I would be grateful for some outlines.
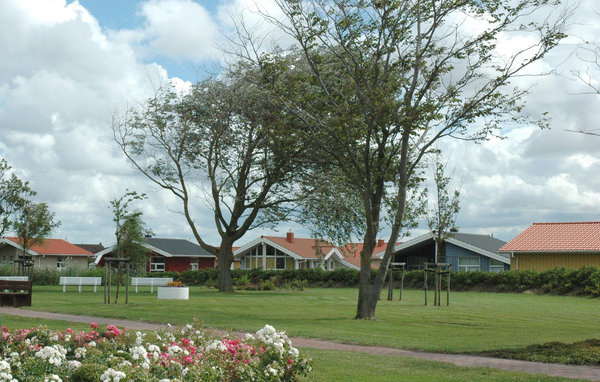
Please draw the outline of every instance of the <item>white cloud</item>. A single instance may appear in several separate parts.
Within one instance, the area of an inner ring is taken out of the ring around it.
[[[173,195],[151,184],[130,166],[114,142],[110,125],[112,112],[135,104],[153,93],[153,88],[169,81],[181,92],[190,86],[187,78],[170,78],[166,68],[156,61],[164,58],[193,65],[220,52],[215,46],[223,43],[220,33],[232,33],[231,15],[241,15],[258,34],[269,37],[264,48],[268,49],[272,44],[289,45],[292,40],[282,32],[273,32],[273,26],[263,22],[258,9],[281,19],[273,1],[236,0],[224,2],[209,11],[202,3],[189,0],[153,0],[140,3],[139,14],[145,21],[139,29],[106,30],[78,1],[68,3],[63,0],[2,0],[0,6],[0,154],[10,162],[18,175],[30,180],[40,199],[48,202],[63,224],[54,235],[78,242],[112,242],[114,231],[108,201],[122,195],[126,188],[148,193],[149,199],[138,206],[144,211],[148,226],[158,235],[191,238],[190,230],[180,212],[181,204]],[[565,131],[582,128],[597,128],[600,96],[572,95],[583,91],[582,84],[573,80],[572,70],[586,68],[573,54],[574,45],[565,45],[550,54],[537,69],[556,68],[561,76],[538,77],[514,83],[525,87],[535,83],[525,109],[533,118],[548,110],[552,118],[552,130],[541,130],[532,126],[512,126],[504,131],[505,140],[493,139],[478,145],[461,141],[445,140],[439,144],[452,161],[448,168],[456,167],[456,176],[463,179],[463,199],[458,224],[463,232],[491,233],[509,240],[534,221],[597,220],[600,209],[599,139]],[[571,42],[596,41],[600,28],[591,10],[597,7],[595,0],[585,0],[573,21]],[[194,202],[194,218],[201,232],[212,243],[218,243],[210,212],[198,197]],[[298,235],[308,234],[294,223],[281,223],[279,234],[292,227]],[[241,240],[250,240],[253,236],[274,231],[262,229]],[[502,43],[509,48],[513,39]]]
[[[187,59],[196,63],[211,56],[215,50],[215,41],[218,36],[218,28],[208,11],[198,3],[190,0],[151,0],[141,5],[141,13],[146,19],[144,34],[150,46],[155,52],[179,59]]]

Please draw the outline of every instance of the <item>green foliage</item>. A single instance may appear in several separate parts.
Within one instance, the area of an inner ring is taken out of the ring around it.
[[[54,220],[55,214],[50,211],[47,203],[35,203],[31,201],[26,201],[23,207],[18,213],[12,226],[15,230],[19,239],[19,243],[25,252],[35,244],[40,244],[49,236],[53,229],[59,226],[60,222]]]
[[[27,203],[28,198],[33,196],[37,193],[29,188],[29,183],[23,181],[10,171],[13,169],[8,164],[5,159],[0,158],[0,238],[9,228],[13,227],[14,219],[20,214]]]
[[[113,213],[113,221],[116,226],[116,247],[117,257],[123,257],[131,259],[132,264],[137,268],[143,267],[146,262],[146,255],[149,251],[142,246],[145,237],[150,231],[147,230],[142,219],[142,212],[138,210],[130,211],[131,202],[147,200],[146,194],[139,194],[135,191],[126,190],[125,194],[117,198],[110,201],[110,207]]]
[[[567,344],[559,342],[553,342],[531,345],[524,348],[514,349],[505,349],[479,353],[480,355],[495,357],[524,360],[527,361],[579,365],[600,366],[600,339],[588,339],[588,340]]]
[[[33,268],[31,275],[31,280],[34,285],[58,285],[60,279],[61,273],[56,269],[45,269]]]
[[[83,365],[74,371],[71,377],[72,382],[96,382],[100,380],[100,377],[106,368],[106,367],[100,364],[93,363],[83,364]]]

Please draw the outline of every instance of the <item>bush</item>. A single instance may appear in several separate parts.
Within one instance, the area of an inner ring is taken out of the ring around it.
[[[94,329],[98,326],[92,323],[93,327],[89,332],[75,332],[70,329],[52,332],[44,327],[21,329],[11,333],[6,330],[2,331],[1,351],[6,356],[0,364],[2,380],[37,381],[73,381],[78,382],[101,381],[144,381],[155,382],[167,380],[174,381],[293,381],[310,371],[309,359],[298,352],[284,332],[278,332],[268,324],[253,336],[242,339],[227,337],[213,337],[190,325],[176,330],[144,333],[123,331],[111,325],[107,326],[106,332],[100,333]]]

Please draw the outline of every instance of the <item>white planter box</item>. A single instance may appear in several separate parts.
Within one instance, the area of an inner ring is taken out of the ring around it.
[[[189,300],[189,287],[158,287],[158,299],[168,299]]]

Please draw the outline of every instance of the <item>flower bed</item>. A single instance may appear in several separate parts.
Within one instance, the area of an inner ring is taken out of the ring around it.
[[[309,359],[303,356],[294,348],[284,332],[278,332],[268,324],[254,335],[247,335],[245,339],[211,337],[191,325],[169,331],[147,333],[123,331],[109,324],[105,333],[98,333],[96,324],[92,323],[90,332],[58,331],[50,331],[43,327],[18,330],[11,333],[3,327],[3,356],[0,360],[0,381],[30,381],[49,382],[70,381],[77,382],[100,381],[104,382],[145,381],[171,382],[198,381],[292,381],[310,371]]]

